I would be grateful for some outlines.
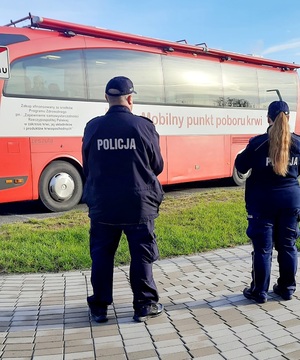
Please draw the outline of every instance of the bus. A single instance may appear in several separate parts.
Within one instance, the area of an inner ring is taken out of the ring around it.
[[[81,201],[84,181],[82,170],[81,148],[83,131],[86,123],[94,117],[105,113],[108,108],[104,95],[106,82],[113,77],[121,75],[129,77],[133,82],[137,93],[134,97],[134,113],[151,118],[160,136],[160,144],[165,164],[164,172],[159,176],[162,185],[166,185],[232,177],[237,185],[243,185],[245,178],[234,169],[234,161],[237,154],[244,149],[250,137],[266,131],[267,125],[266,111],[270,102],[278,99],[278,91],[291,108],[290,121],[291,131],[299,131],[299,84],[298,73],[299,65],[209,48],[205,43],[191,45],[184,41],[173,42],[35,16],[30,15],[0,27],[0,145],[0,203],[39,199],[47,209],[54,212],[70,210]]]

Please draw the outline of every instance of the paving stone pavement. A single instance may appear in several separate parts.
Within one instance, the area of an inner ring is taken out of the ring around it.
[[[243,297],[241,290],[250,283],[251,255],[251,246],[247,245],[199,254],[157,261],[154,265],[154,275],[160,294],[160,300],[165,306],[165,312],[161,316],[151,319],[144,323],[133,323],[132,296],[128,280],[128,266],[115,268],[114,285],[114,303],[108,310],[109,321],[104,324],[97,324],[90,319],[86,300],[87,294],[91,295],[90,271],[78,271],[54,274],[0,275],[0,360],[43,360],[103,359],[112,360],[165,360],[206,359],[210,360],[233,359],[243,360],[264,359],[300,359],[300,296],[297,292],[291,301],[283,301],[270,290],[267,304],[258,304]],[[275,282],[278,275],[278,268],[274,252],[271,285]]]

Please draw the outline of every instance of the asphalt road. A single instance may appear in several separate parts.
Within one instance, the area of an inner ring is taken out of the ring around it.
[[[39,201],[26,201],[22,202],[19,202],[0,204],[0,225],[7,223],[17,222],[22,221],[26,221],[32,218],[39,219],[47,218],[52,217],[56,217],[64,213],[62,212],[57,212],[55,213],[49,212],[42,207]],[[227,187],[229,188],[233,186],[231,181],[228,179],[220,179],[222,180],[217,180],[197,182],[191,183],[181,184],[163,187],[166,195],[175,196],[185,193],[188,193],[223,187]],[[79,204],[75,209],[87,211],[87,208],[85,204]]]
[[[6,223],[19,222],[26,221],[33,218],[37,219],[41,219],[53,217],[58,217],[65,212],[49,212],[42,207],[38,201],[25,201],[23,202],[19,202],[4,204],[0,204],[0,226]],[[78,209],[87,210],[86,204],[80,204],[75,207]]]

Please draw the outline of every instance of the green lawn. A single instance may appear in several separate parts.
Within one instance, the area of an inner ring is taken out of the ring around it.
[[[250,243],[245,233],[247,223],[244,202],[244,188],[239,188],[209,190],[185,195],[172,196],[167,194],[160,208],[160,215],[156,220],[156,234],[161,258],[185,255]],[[89,269],[91,264],[89,253],[89,219],[86,212],[80,211],[70,211],[59,217],[38,220],[34,219],[21,223],[7,224],[0,226],[0,272],[5,273],[54,272],[81,269]],[[122,237],[116,256],[116,265],[127,264],[130,259],[126,239]]]

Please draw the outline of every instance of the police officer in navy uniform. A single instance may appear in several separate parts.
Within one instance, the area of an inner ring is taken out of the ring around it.
[[[164,306],[158,302],[159,297],[152,270],[153,262],[158,259],[159,255],[154,228],[154,220],[158,215],[158,210],[163,198],[163,191],[157,177],[162,172],[164,164],[159,145],[159,136],[152,121],[146,117],[137,116],[132,113],[134,88],[132,81],[125,77],[119,76],[110,80],[106,85],[105,96],[109,104],[109,109],[105,115],[97,117],[88,122],[85,128],[82,149],[84,174],[86,178],[83,199],[88,205],[91,224],[90,231],[90,253],[92,261],[91,276],[93,295],[87,298],[91,314],[96,322],[107,322],[107,308],[113,301],[113,278],[114,256],[118,246],[122,232],[126,235],[131,256],[130,269],[130,282],[133,293],[134,320],[140,322],[161,314]]]
[[[296,288],[296,277],[298,259],[297,255],[296,240],[299,235],[298,225],[300,208],[300,190],[298,180],[300,165],[300,136],[290,132],[289,123],[289,107],[285,101],[273,101],[268,108],[268,119],[269,127],[266,133],[252,138],[244,151],[237,156],[235,163],[236,168],[240,173],[245,174],[250,170],[250,176],[246,179],[245,199],[248,216],[248,223],[247,234],[253,243],[252,262],[252,281],[250,287],[244,289],[243,293],[246,298],[254,300],[259,303],[266,303],[270,281],[273,245],[278,252],[279,278],[273,288],[273,292],[285,300],[290,300]]]

